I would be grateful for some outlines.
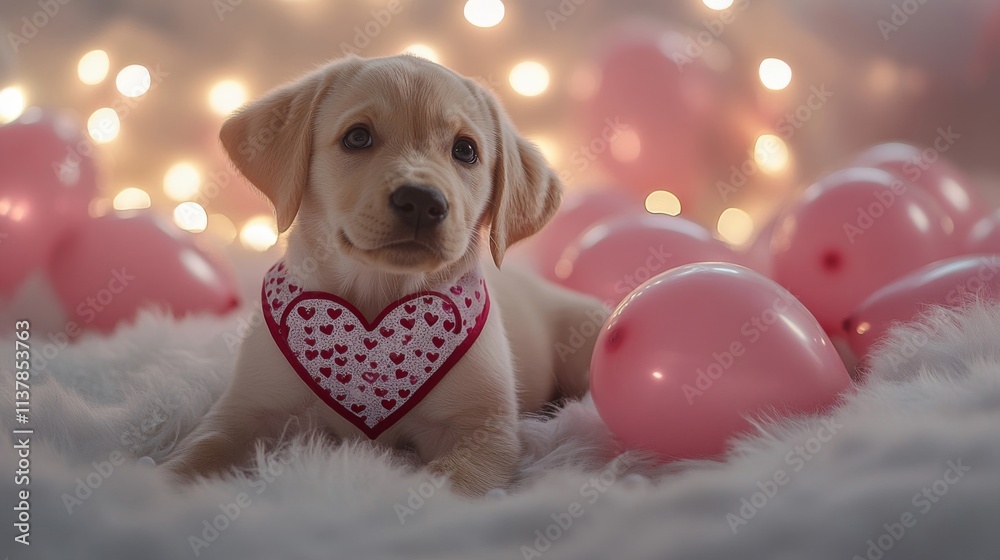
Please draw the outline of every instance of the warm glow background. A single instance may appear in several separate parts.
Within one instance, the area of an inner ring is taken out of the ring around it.
[[[40,18],[37,2],[5,2],[0,8],[0,20],[9,34],[0,47],[0,123],[12,120],[33,105],[73,112],[91,136],[103,173],[102,196],[92,204],[92,215],[148,206],[215,245],[262,251],[277,241],[268,205],[236,176],[218,146],[216,133],[225,116],[249,100],[329,58],[342,56],[346,45],[365,57],[412,52],[479,79],[496,91],[523,132],[538,143],[554,167],[572,177],[570,192],[616,184],[599,164],[578,169],[574,155],[592,139],[579,127],[579,107],[600,83],[594,68],[607,40],[623,21],[674,29],[710,52],[710,65],[728,80],[725,105],[711,108],[731,123],[733,138],[744,150],[738,159],[722,153],[709,161],[703,191],[710,192],[749,156],[760,168],[732,198],[708,197],[694,209],[683,208],[670,183],[648,191],[648,210],[687,216],[709,226],[735,245],[747,244],[776,211],[822,172],[834,168],[871,143],[894,140],[930,145],[940,127],[952,127],[962,138],[946,155],[979,180],[987,195],[996,200],[997,157],[996,104],[1000,90],[997,51],[1000,12],[990,0],[925,3],[886,39],[882,26],[905,1],[743,0],[616,1],[604,0],[458,0],[438,1],[218,0],[199,2],[142,2],[135,0],[75,0]],[[804,103],[813,89],[826,86],[835,95],[786,141],[777,133],[785,115]],[[613,158],[624,164],[646,157],[641,138],[627,130],[610,147]]]

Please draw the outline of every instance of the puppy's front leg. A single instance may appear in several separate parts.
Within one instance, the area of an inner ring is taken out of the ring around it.
[[[244,461],[258,438],[269,435],[267,428],[282,425],[311,400],[312,394],[297,378],[273,341],[265,326],[257,326],[242,346],[231,385],[194,430],[171,455],[163,467],[183,480],[220,473]]]
[[[508,410],[500,410],[490,415],[484,415],[481,410],[453,418],[447,426],[453,437],[448,438],[451,445],[429,463],[428,469],[435,474],[449,477],[456,491],[466,495],[479,496],[494,488],[506,486],[515,472],[520,458],[520,442],[518,437],[516,411],[512,407]],[[426,443],[423,447],[418,439],[418,451],[422,455],[434,444]]]
[[[237,464],[247,456],[251,443],[257,438],[260,418],[255,414],[239,404],[237,399],[227,392],[201,421],[197,427],[179,446],[163,467],[182,480],[189,480],[199,476],[207,476],[220,473]]]

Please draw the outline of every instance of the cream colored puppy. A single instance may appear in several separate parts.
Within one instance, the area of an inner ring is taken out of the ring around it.
[[[536,148],[519,136],[494,97],[474,81],[411,55],[376,59],[350,58],[333,62],[251,104],[224,123],[220,139],[240,172],[273,203],[281,232],[293,225],[284,259],[265,277],[260,305],[267,321],[249,335],[241,350],[232,384],[206,417],[169,459],[166,467],[183,478],[218,472],[244,461],[257,438],[272,435],[294,416],[343,438],[370,438],[389,446],[413,448],[435,473],[448,474],[457,490],[474,495],[507,483],[519,460],[518,411],[535,411],[557,396],[581,396],[586,390],[593,339],[569,342],[573,328],[602,318],[600,304],[519,273],[499,272],[480,260],[486,242],[498,268],[508,246],[538,231],[560,205],[561,185]]]

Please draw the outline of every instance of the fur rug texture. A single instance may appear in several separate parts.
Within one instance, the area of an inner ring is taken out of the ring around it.
[[[865,384],[831,415],[760,423],[758,432],[735,443],[726,461],[661,465],[634,453],[617,454],[614,441],[589,402],[569,403],[552,418],[523,420],[524,458],[513,486],[477,500],[460,497],[401,456],[359,442],[337,446],[314,437],[290,436],[276,449],[259,450],[256,464],[238,474],[182,488],[171,485],[143,456],[160,461],[195,424],[226,386],[248,312],[225,319],[193,318],[178,322],[150,312],[109,338],[92,337],[51,354],[33,376],[30,466],[30,547],[13,542],[17,463],[13,401],[13,340],[0,340],[0,354],[6,390],[0,393],[0,417],[5,428],[0,444],[0,496],[4,512],[0,558],[153,559],[209,558],[260,559],[625,559],[997,559],[1000,550],[1000,308],[981,305],[958,311],[934,310],[920,322],[898,328],[873,361]]]

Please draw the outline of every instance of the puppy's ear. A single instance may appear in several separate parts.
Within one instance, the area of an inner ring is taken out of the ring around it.
[[[489,212],[491,220],[490,247],[495,264],[499,269],[507,248],[515,243],[532,235],[541,229],[558,209],[562,194],[562,184],[556,173],[552,170],[537,147],[520,136],[507,116],[492,95],[484,91],[495,125],[498,141],[492,172],[493,185]]]
[[[294,82],[276,89],[234,114],[223,124],[220,134],[221,142],[235,166],[248,180],[270,200],[274,207],[279,231],[283,232],[288,229],[297,214],[308,179],[313,135],[313,118],[322,99],[342,76],[346,67],[360,65],[360,59],[352,58],[330,63]]]

